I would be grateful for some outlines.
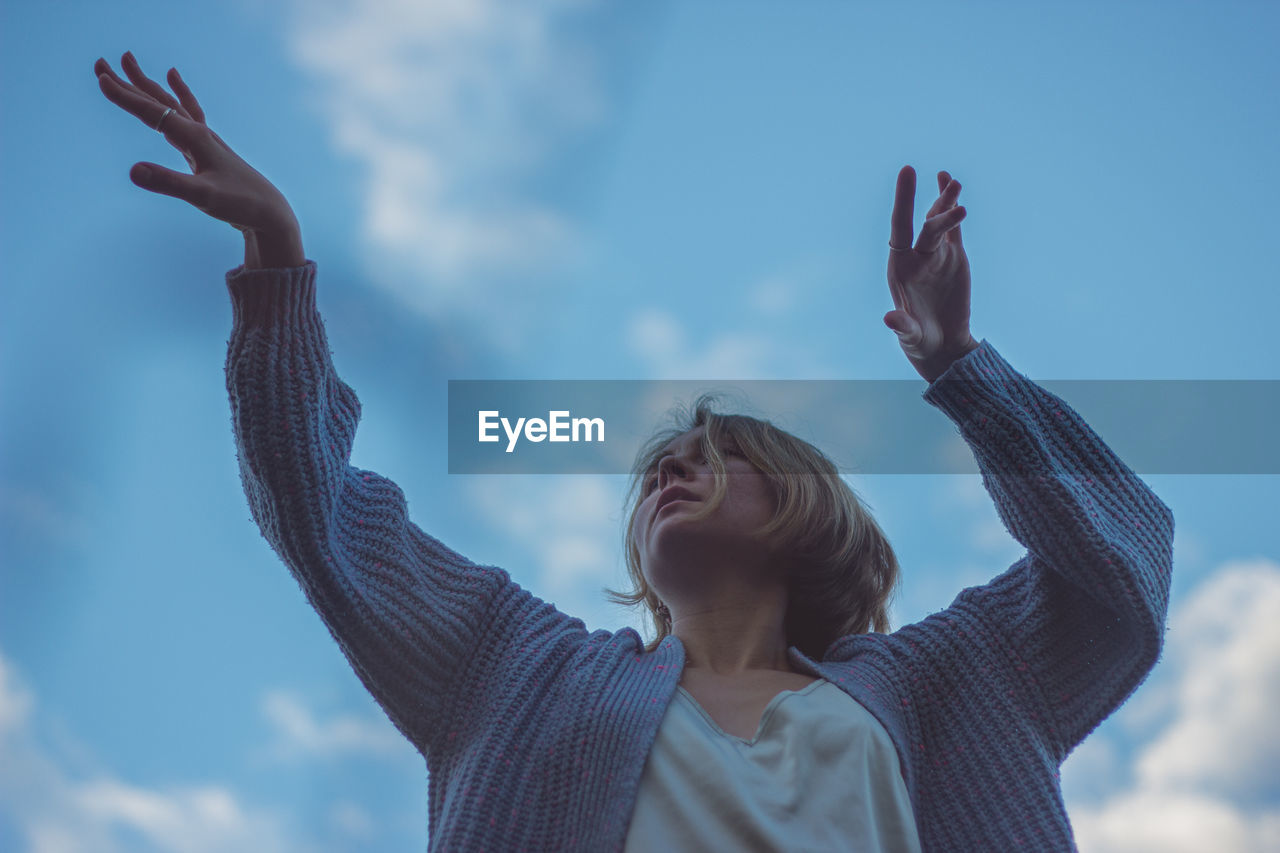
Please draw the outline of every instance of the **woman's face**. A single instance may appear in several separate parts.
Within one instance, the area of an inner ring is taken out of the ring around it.
[[[744,457],[730,438],[724,438],[719,448],[726,470],[726,495],[716,511],[705,519],[690,518],[714,492],[714,476],[709,462],[702,457],[701,440],[704,428],[699,426],[670,443],[643,485],[644,492],[635,516],[634,534],[644,575],[659,595],[671,586],[672,578],[663,576],[663,566],[678,566],[683,573],[690,564],[732,561],[748,568],[766,556],[758,531],[771,520],[776,506],[767,478]]]

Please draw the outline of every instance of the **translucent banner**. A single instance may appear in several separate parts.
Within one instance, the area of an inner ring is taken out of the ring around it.
[[[723,395],[716,410],[762,418],[820,448],[849,474],[976,474],[979,468],[952,420],[922,399],[923,383],[911,380],[768,380],[746,381],[550,380],[457,380],[449,382],[448,471],[460,474],[510,474],[627,473],[640,446],[657,430],[672,424],[668,414],[675,404],[690,405],[703,391]],[[1066,380],[1035,382],[1078,413],[1127,466],[1139,474],[1280,474],[1280,457],[1275,436],[1280,417],[1280,380]]]

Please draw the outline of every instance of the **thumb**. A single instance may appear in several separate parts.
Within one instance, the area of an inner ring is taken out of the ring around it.
[[[887,327],[902,339],[908,339],[914,336],[918,326],[910,316],[903,311],[893,310],[884,315],[883,321]]]
[[[191,193],[193,176],[152,163],[141,162],[134,165],[130,171],[130,178],[133,183],[141,188],[185,200],[189,199]]]

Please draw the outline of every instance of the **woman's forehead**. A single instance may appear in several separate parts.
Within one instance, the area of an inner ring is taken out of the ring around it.
[[[664,456],[670,453],[678,453],[682,450],[700,441],[702,435],[705,431],[705,426],[699,426],[671,440],[660,452],[659,456]]]

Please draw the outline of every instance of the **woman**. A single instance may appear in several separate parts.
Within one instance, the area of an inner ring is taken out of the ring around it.
[[[100,59],[94,69],[105,96],[163,134],[187,157],[193,175],[136,163],[130,177],[144,189],[180,198],[244,232],[246,263],[226,275],[235,315],[226,368],[242,477],[254,519],[300,584],[367,688],[428,762],[431,850],[1071,850],[1074,845],[1056,774],[1067,754],[1140,685],[1160,653],[1169,588],[1173,521],[1169,510],[1066,404],[1014,371],[990,345],[969,335],[969,271],[960,235],[959,184],[941,172],[937,197],[913,246],[914,170],[900,171],[891,223],[889,282],[895,308],[884,317],[915,369],[930,383],[922,398],[952,418],[974,453],[1003,521],[1029,552],[987,585],[962,590],[950,608],[888,635],[884,607],[898,568],[883,535],[820,452],[759,420],[718,416],[703,406],[681,430],[659,437],[641,456],[626,550],[636,590],[624,598],[649,606],[660,634],[647,648],[633,629],[593,631],[517,586],[502,569],[475,565],[414,526],[394,482],[348,464],[361,403],[335,372],[315,302],[316,264],[304,256],[297,219],[280,193],[207,128],[200,105],[174,69],[167,76],[177,97],[146,77],[126,53],[124,82]]]

